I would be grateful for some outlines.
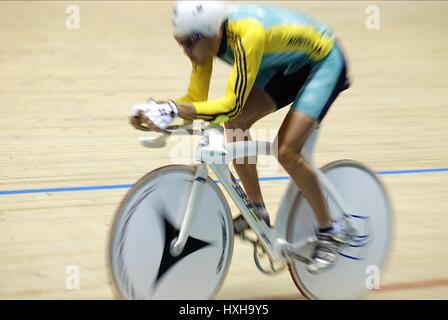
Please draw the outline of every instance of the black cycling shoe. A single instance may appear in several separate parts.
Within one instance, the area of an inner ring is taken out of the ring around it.
[[[234,231],[236,235],[242,234],[245,230],[250,229],[249,225],[242,215],[241,214],[234,219],[233,218],[234,227]],[[258,204],[253,206],[258,217],[266,222],[267,225],[271,227],[269,214],[264,204],[260,204],[259,206]]]

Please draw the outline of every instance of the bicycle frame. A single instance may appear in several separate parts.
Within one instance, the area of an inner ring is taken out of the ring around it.
[[[175,256],[181,254],[190,233],[191,227],[195,219],[195,208],[208,175],[207,166],[211,168],[246,220],[271,258],[275,261],[280,263],[287,262],[292,253],[315,239],[310,239],[304,243],[290,243],[286,241],[284,233],[280,230],[286,229],[287,219],[279,216],[274,228],[270,228],[263,220],[259,220],[251,202],[228,168],[229,163],[236,159],[262,155],[271,156],[275,155],[276,149],[272,143],[263,141],[246,141],[226,144],[224,140],[224,129],[220,126],[209,126],[199,131],[203,136],[195,156],[195,161],[197,169],[187,203],[179,235],[172,243],[171,252]],[[319,128],[317,126],[303,147],[302,154],[316,171],[320,182],[323,188],[335,202],[339,210],[343,213],[348,213],[340,196],[328,179],[315,165],[312,155],[318,135]],[[146,144],[141,140],[143,145],[151,147],[151,144],[160,146],[166,136],[160,138],[151,140],[153,142]],[[285,196],[286,200],[289,197],[294,183],[290,180],[290,186]],[[166,135],[176,131],[165,131]],[[177,129],[187,128],[182,126]],[[187,133],[192,134],[193,130]]]

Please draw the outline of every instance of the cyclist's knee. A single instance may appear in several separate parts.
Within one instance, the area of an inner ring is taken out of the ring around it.
[[[279,145],[277,156],[277,158],[280,164],[286,169],[290,167],[294,167],[296,170],[302,168],[306,163],[306,161],[300,152],[296,149],[286,145]]]
[[[245,117],[239,116],[235,118],[228,121],[224,123],[225,128],[227,129],[238,130],[238,129],[244,131],[249,130],[252,125],[251,121],[246,121],[248,120],[243,118]]]
[[[224,124],[225,128],[226,136],[228,141],[240,141],[249,140],[250,138],[250,131],[251,123],[246,122],[241,120],[241,119],[236,118],[229,121]]]

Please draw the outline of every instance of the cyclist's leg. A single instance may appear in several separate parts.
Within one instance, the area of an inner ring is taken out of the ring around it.
[[[286,76],[283,71],[276,68],[265,70],[259,73],[255,82],[254,86],[242,112],[238,117],[226,123],[226,128],[231,129],[240,129],[239,134],[229,131],[227,136],[229,141],[237,141],[250,140],[249,128],[254,123],[265,116],[292,103],[297,95],[297,91],[306,81],[310,72],[310,66],[305,66],[301,71],[292,75]],[[265,207],[260,187],[256,165],[256,159],[249,159],[245,158],[243,163],[240,161],[234,161],[234,165],[248,196],[254,205],[256,210],[266,223],[270,224],[269,215]],[[247,223],[239,216],[235,221],[235,230],[238,233],[248,227]]]
[[[331,105],[341,91],[345,89],[347,80],[345,59],[337,44],[330,53],[324,60],[313,67],[307,81],[298,94],[292,106],[281,127],[277,138],[278,148],[278,157],[279,161],[300,189],[312,208],[318,221],[320,228],[324,229],[330,227],[332,223],[318,180],[317,175],[312,167],[304,158],[301,153],[302,148],[315,127],[323,118]]]
[[[300,152],[303,146],[317,124],[317,121],[306,114],[302,112],[291,109],[287,115],[279,131],[277,139],[278,147],[278,159],[280,163],[290,176],[299,188],[315,213],[320,228],[327,228],[331,226],[332,222],[323,198],[323,194],[319,185],[317,175],[314,170],[301,154]]]
[[[321,272],[331,267],[338,257],[339,247],[342,243],[340,226],[332,221],[315,171],[302,155],[301,150],[306,141],[318,122],[322,120],[329,108],[340,92],[346,88],[347,81],[345,60],[338,46],[336,46],[325,59],[314,66],[307,82],[300,91],[281,127],[278,136],[278,157],[279,161],[300,189],[310,205],[318,221],[319,229],[317,236],[318,241],[313,251],[311,262],[307,268],[309,272],[316,273]]]
[[[226,133],[228,142],[245,141],[251,141],[251,138],[249,130],[254,123],[260,119],[268,115],[276,110],[276,105],[269,95],[259,88],[254,87],[251,91],[244,107],[241,113],[238,117],[231,120],[225,123]],[[256,165],[256,158],[250,159],[245,157],[244,159],[234,160],[233,164],[237,173],[250,200],[255,204],[264,204],[260,187]]]
[[[276,68],[264,70],[259,73],[241,114],[236,118],[230,121],[225,124],[226,128],[231,129],[240,129],[240,133],[229,130],[227,137],[229,141],[237,141],[250,140],[249,128],[257,121],[265,116],[282,108],[292,103],[297,95],[298,88],[302,87],[306,82],[311,70],[309,65],[303,67],[300,71],[292,75],[285,76],[282,70]],[[263,200],[258,179],[258,174],[256,168],[256,159],[251,159],[245,158],[244,162],[240,161],[234,161],[234,165],[249,198],[254,204],[263,204]],[[240,134],[242,130],[245,134]]]

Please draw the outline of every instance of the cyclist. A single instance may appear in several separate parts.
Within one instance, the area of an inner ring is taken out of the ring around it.
[[[308,270],[313,273],[322,272],[332,266],[337,258],[341,240],[341,226],[331,218],[314,170],[301,154],[302,147],[313,130],[322,120],[339,93],[348,87],[345,58],[333,33],[327,26],[303,14],[272,6],[260,5],[241,5],[230,8],[224,1],[177,1],[172,12],[174,37],[191,61],[193,68],[188,93],[182,98],[165,102],[150,101],[134,106],[131,111],[130,122],[137,129],[158,131],[165,128],[177,117],[188,119],[201,119],[217,124],[223,123],[226,128],[240,131],[226,130],[227,138],[233,141],[239,141],[250,138],[249,129],[258,120],[286,106],[291,105],[275,139],[278,146],[277,159],[299,188],[312,208],[318,221],[317,241]],[[247,161],[241,164],[234,161],[234,165],[243,185],[259,216],[269,224],[269,215],[264,204],[255,163]],[[209,100],[208,95],[213,63],[215,57],[233,66],[228,82],[226,95],[222,98]],[[249,226],[240,215],[235,221],[235,230],[240,233]]]

